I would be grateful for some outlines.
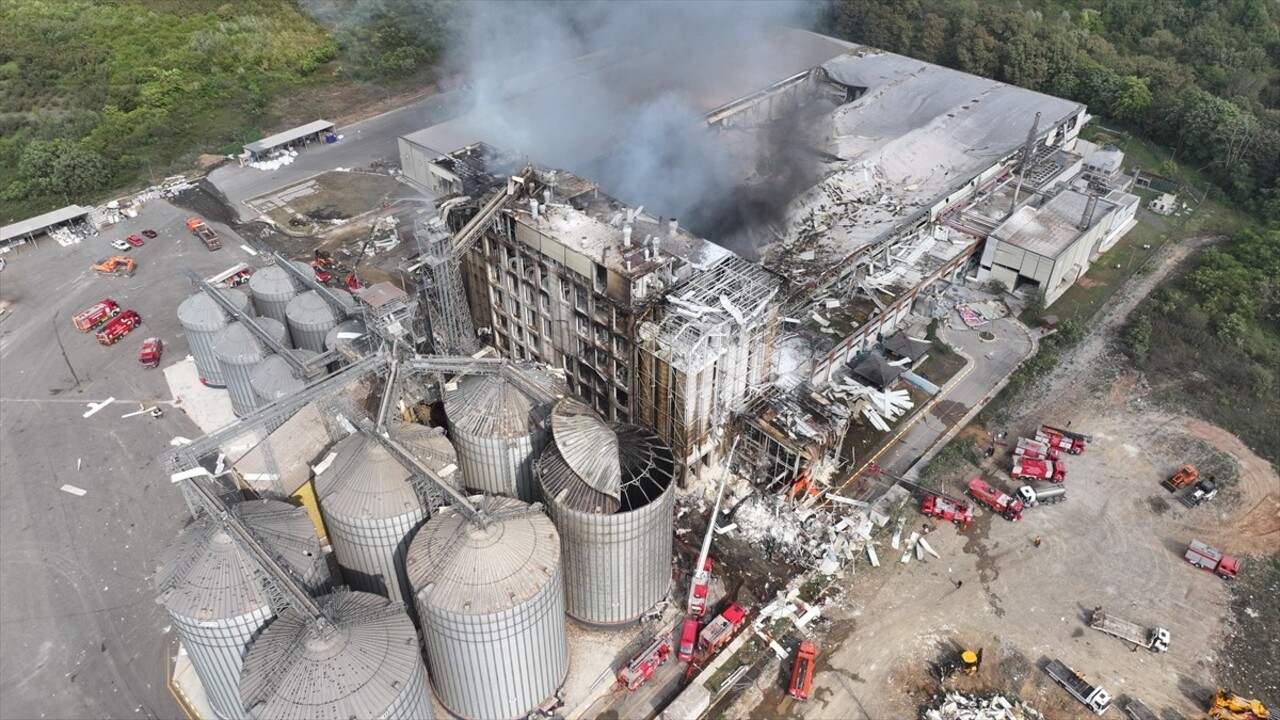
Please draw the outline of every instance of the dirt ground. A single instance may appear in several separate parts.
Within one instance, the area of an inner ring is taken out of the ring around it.
[[[832,631],[820,640],[826,656],[815,679],[815,698],[801,708],[766,690],[754,694],[752,716],[777,715],[811,718],[918,717],[923,703],[940,687],[933,668],[965,648],[985,650],[982,673],[959,681],[962,691],[1000,691],[1015,695],[1051,718],[1093,717],[1041,671],[1048,659],[1059,658],[1120,698],[1140,698],[1166,719],[1196,716],[1212,693],[1230,613],[1228,584],[1182,559],[1188,540],[1198,538],[1232,554],[1262,556],[1280,552],[1280,480],[1271,466],[1227,432],[1204,422],[1151,406],[1140,375],[1126,371],[1111,341],[1127,313],[1200,241],[1171,247],[1150,272],[1119,291],[1091,334],[999,424],[1013,439],[1045,420],[1093,435],[1085,454],[1067,458],[1067,502],[1028,509],[1020,522],[1009,522],[985,512],[966,532],[947,525],[927,536],[942,558],[902,565],[886,541],[880,548],[881,569],[861,565],[828,612]],[[1159,481],[1185,462],[1218,463],[1224,477],[1237,476],[1218,500],[1189,509],[1162,488]],[[1099,606],[1127,620],[1171,630],[1173,641],[1168,654],[1154,654],[1087,627],[1089,611]],[[1009,491],[1021,484],[1009,479],[1007,446],[981,468],[988,481]],[[947,477],[948,490],[957,495],[967,476]]]

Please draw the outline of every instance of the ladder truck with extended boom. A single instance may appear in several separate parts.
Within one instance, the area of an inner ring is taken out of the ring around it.
[[[677,656],[681,661],[692,661],[698,640],[699,620],[705,613],[710,580],[710,568],[709,553],[721,501],[738,440],[736,437],[726,458],[723,475],[719,484],[713,508],[708,522],[708,526],[692,578],[685,620],[682,629]]]

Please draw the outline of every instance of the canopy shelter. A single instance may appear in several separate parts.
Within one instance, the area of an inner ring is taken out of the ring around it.
[[[0,227],[0,246],[7,245],[25,239],[33,239],[37,236],[45,233],[53,228],[63,224],[84,219],[88,216],[90,209],[76,205],[69,206],[12,224]]]
[[[268,154],[275,149],[293,144],[300,141],[307,143],[312,140],[323,141],[325,135],[333,133],[335,127],[334,123],[324,120],[317,120],[310,123],[281,132],[243,146],[245,150],[255,159]]]
[[[928,353],[930,342],[908,336],[904,333],[897,333],[884,341],[884,349],[898,358],[909,358],[913,364],[918,361]]]
[[[854,374],[866,380],[881,389],[885,389],[903,372],[903,368],[891,365],[883,356],[874,353],[869,355],[853,369]]]

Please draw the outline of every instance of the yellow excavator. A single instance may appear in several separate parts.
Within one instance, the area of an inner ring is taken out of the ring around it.
[[[120,256],[113,256],[100,261],[91,266],[94,271],[103,274],[132,276],[136,266],[135,261],[131,258]]]
[[[1216,720],[1267,720],[1271,717],[1269,712],[1263,703],[1255,699],[1247,699],[1228,690],[1218,689],[1215,693],[1211,707],[1207,711],[1207,717]]]

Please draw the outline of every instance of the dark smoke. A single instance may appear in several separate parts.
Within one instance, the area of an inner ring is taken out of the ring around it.
[[[629,205],[643,205],[656,215],[680,218],[682,224],[749,257],[753,247],[769,240],[758,236],[769,223],[778,221],[787,201],[813,182],[813,158],[795,146],[795,129],[784,124],[767,132],[718,135],[709,131],[688,94],[717,93],[718,79],[770,68],[776,63],[766,40],[771,25],[807,26],[810,4],[767,2],[586,2],[468,2],[467,34],[448,62],[463,71],[476,93],[475,119],[488,143],[522,152],[541,164],[569,169],[594,181]]]

